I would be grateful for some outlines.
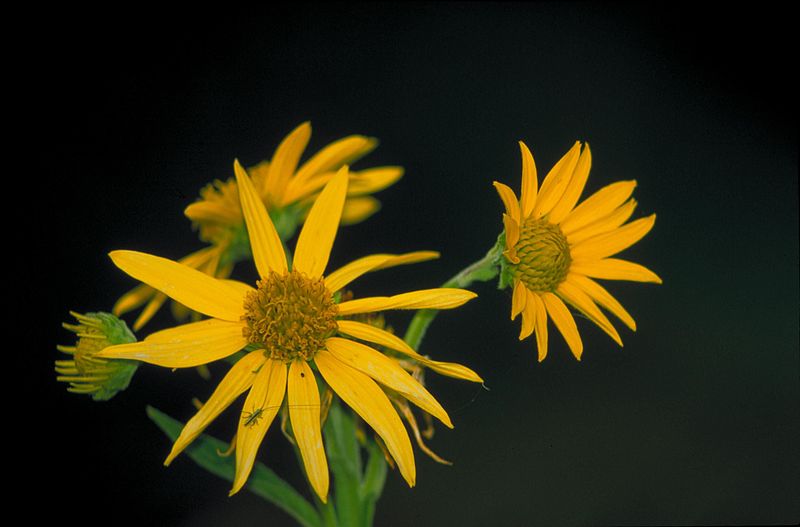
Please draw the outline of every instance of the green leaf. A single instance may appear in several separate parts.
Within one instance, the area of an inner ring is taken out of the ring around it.
[[[361,466],[360,449],[357,441],[354,418],[350,412],[343,410],[337,399],[330,408],[324,430],[326,447],[330,469],[333,474],[335,508],[338,516],[339,524],[345,526],[354,526],[363,525],[363,509],[359,494],[359,489],[361,482]]]
[[[383,452],[373,439],[367,443],[368,454],[369,456],[359,492],[364,507],[365,519],[365,525],[372,525],[377,500],[381,497],[387,474],[387,464]]]
[[[279,507],[304,527],[321,527],[320,518],[314,507],[290,485],[261,463],[256,463],[246,486],[248,490]],[[186,448],[185,453],[201,467],[215,475],[232,482],[235,474],[234,457],[221,457],[216,452],[227,450],[228,445],[224,442],[204,434],[202,434]],[[147,406],[148,417],[173,441],[177,438],[184,424],[174,419],[153,407]]]

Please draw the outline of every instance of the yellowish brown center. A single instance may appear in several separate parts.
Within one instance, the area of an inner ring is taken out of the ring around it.
[[[534,292],[553,292],[566,277],[571,263],[571,259],[568,242],[558,225],[552,224],[543,219],[528,218],[521,227],[519,240],[515,246],[516,254],[520,261],[516,264],[510,266],[514,275],[530,290]]]
[[[288,362],[296,359],[311,360],[320,349],[324,348],[325,340],[334,334],[337,328],[336,317],[339,311],[332,295],[321,278],[310,278],[299,272],[294,271],[284,274],[273,273],[258,282],[258,288],[246,295],[244,303],[245,314],[242,318],[246,325],[243,330],[243,335],[252,344],[263,347],[265,356],[277,360]]]

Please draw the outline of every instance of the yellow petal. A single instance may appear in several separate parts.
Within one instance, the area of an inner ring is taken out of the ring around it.
[[[353,135],[336,141],[326,146],[300,167],[294,177],[290,181],[283,198],[283,206],[302,200],[317,192],[327,181],[331,177],[333,172],[339,169],[346,164],[351,164],[368,153],[378,145],[376,139],[363,136]]]
[[[623,346],[621,337],[606,316],[602,313],[589,296],[585,293],[568,278],[558,286],[557,292],[560,297],[577,309],[604,331],[621,346]]]
[[[591,259],[601,259],[615,254],[636,243],[650,231],[655,223],[656,214],[636,220],[613,231],[592,237],[572,247],[570,251],[573,261],[583,261]]]
[[[315,362],[322,376],[335,393],[372,427],[383,440],[389,452],[397,464],[402,475],[409,485],[414,487],[416,475],[415,464],[411,442],[400,418],[382,389],[368,376],[348,366],[337,359],[327,350],[320,350],[315,357]]]
[[[243,298],[232,289],[220,281],[188,266],[160,257],[133,251],[112,251],[110,256],[115,265],[131,276],[161,291],[180,303],[194,310],[214,318],[231,321],[238,321],[243,312]]]
[[[584,188],[590,172],[592,159],[590,149],[587,143],[581,154],[563,195],[550,212],[548,219],[549,223],[557,224],[561,222],[574,208]]]
[[[604,217],[597,220],[570,233],[567,237],[568,243],[573,246],[580,244],[583,241],[595,236],[615,230],[627,221],[633,213],[637,205],[636,200],[632,199]]]
[[[526,306],[522,313],[522,320],[521,329],[518,339],[522,340],[528,337],[534,331],[535,323],[535,317],[536,313],[534,304],[530,297],[537,294],[526,289],[524,293],[526,297]]]
[[[145,284],[140,284],[121,296],[116,302],[112,308],[112,313],[118,317],[139,307],[151,299],[157,292],[155,289]]]
[[[362,275],[368,272],[406,264],[415,263],[437,258],[439,257],[439,253],[434,251],[418,251],[399,255],[387,254],[380,254],[363,257],[349,263],[326,276],[324,280],[327,288],[332,292],[336,292]]]
[[[188,205],[184,211],[184,215],[189,219],[195,222],[202,223],[211,223],[226,226],[236,226],[242,223],[242,213],[240,207],[230,207],[218,202],[206,201],[199,201]]]
[[[538,198],[533,210],[533,216],[539,218],[549,213],[563,195],[565,189],[571,179],[580,154],[580,142],[576,142],[573,146],[559,161],[550,171],[544,180],[541,187]]]
[[[338,307],[340,316],[394,309],[451,309],[459,306],[476,297],[475,293],[463,289],[447,288],[436,288],[405,293],[388,297],[371,297],[343,302]]]
[[[515,246],[519,240],[520,232],[519,224],[508,215],[503,213],[503,222],[506,241],[505,244],[508,251],[515,251]]]
[[[327,264],[340,221],[348,184],[348,167],[343,167],[327,185],[315,202],[298,237],[293,263],[293,269],[301,272],[312,278],[322,277]]]
[[[548,344],[547,311],[543,302],[539,295],[534,295],[533,300],[535,307],[535,328],[538,356],[538,361],[540,362],[544,360],[547,354]]]
[[[565,305],[557,296],[552,293],[546,293],[542,296],[547,312],[565,339],[575,357],[580,360],[583,349],[582,341],[573,317]]]
[[[639,282],[647,282],[661,284],[662,282],[661,278],[653,272],[645,267],[625,260],[610,258],[600,260],[572,263],[570,271],[591,277],[612,280],[623,280]]]
[[[162,306],[165,301],[166,301],[167,297],[164,293],[157,292],[146,305],[137,318],[132,327],[133,331],[139,331],[147,322],[151,320]]]
[[[267,187],[266,182],[269,172],[270,161],[264,160],[253,166],[246,168],[246,172],[250,178],[254,188],[259,192],[260,197],[264,200],[267,198],[267,193],[263,190]]]
[[[404,175],[404,168],[397,166],[383,166],[363,170],[356,172],[351,172],[348,188],[348,197],[374,193],[384,189],[390,186],[399,180]]]
[[[327,497],[329,485],[329,474],[321,432],[320,413],[320,402],[318,389],[314,374],[307,362],[300,360],[296,360],[290,364],[288,379],[288,405],[293,434],[298,445],[307,475],[312,487],[323,502],[327,502]]]
[[[513,321],[520,313],[522,313],[526,306],[527,294],[527,290],[524,284],[520,280],[515,280],[512,296],[511,320]]]
[[[288,269],[284,250],[279,236],[262,202],[245,171],[239,162],[235,159],[234,168],[238,185],[242,209],[245,219],[254,261],[259,274],[263,278],[269,275],[270,270],[283,275]]]
[[[633,192],[636,186],[636,180],[629,181],[619,181],[604,187],[585,200],[570,212],[560,225],[562,232],[566,235],[592,222],[609,214],[627,200]]]
[[[522,178],[520,203],[521,211],[521,218],[517,221],[521,223],[523,219],[527,219],[531,214],[537,202],[538,182],[538,178],[535,163],[532,154],[526,145],[521,140],[519,142],[522,158]]]
[[[521,223],[521,214],[520,205],[514,192],[506,185],[500,182],[494,181],[493,184],[497,191],[505,207],[507,214],[518,223]]]
[[[401,265],[412,264],[439,258],[440,257],[440,253],[436,251],[412,251],[414,252],[405,253],[398,255],[392,255],[392,258],[374,268],[373,271],[381,270]]]
[[[400,366],[398,362],[369,347],[357,342],[337,337],[332,337],[326,340],[326,349],[335,357],[342,362],[368,375],[374,380],[387,387],[399,393],[411,402],[438,419],[449,428],[453,426],[447,413],[434,397],[417,381]]]
[[[427,367],[443,375],[473,382],[483,382],[482,378],[473,371],[465,366],[454,363],[435,361],[421,355],[414,350],[403,340],[397,336],[371,325],[349,320],[338,320],[339,331],[352,337],[386,347],[404,354],[412,358]]]
[[[346,164],[351,164],[371,151],[376,147],[378,142],[375,138],[358,135],[351,135],[331,143],[318,152],[300,167],[295,176],[294,180],[299,183],[321,173],[337,170]]]
[[[362,222],[380,210],[381,204],[378,200],[369,196],[347,198],[343,208],[341,220],[341,225],[353,225]]]
[[[234,480],[229,496],[237,493],[246,482],[253,467],[258,450],[266,433],[282,405],[287,385],[287,366],[282,362],[269,359],[263,362],[263,352],[258,351],[262,356],[262,364],[252,383],[252,388],[247,396],[239,422],[236,437],[236,467]]]
[[[266,177],[262,181],[263,186],[259,189],[261,196],[268,196],[278,197],[282,195],[290,179],[293,175],[311,136],[311,127],[309,121],[300,125],[284,138],[277,148],[269,164]]]
[[[608,291],[591,279],[576,272],[571,271],[567,278],[583,291],[598,304],[612,313],[616,316],[633,331],[636,331],[636,324],[634,319]]]
[[[224,279],[220,281],[225,285],[234,290],[242,299],[250,292],[255,291],[255,288],[245,283],[236,280]]]
[[[160,331],[149,336],[140,342],[110,346],[99,352],[95,356],[105,358],[137,360],[169,368],[191,367],[209,363],[226,357],[238,351],[247,345],[247,339],[242,336],[242,323],[224,321],[216,319],[187,324]]]
[[[224,410],[237,398],[252,385],[259,367],[264,363],[265,359],[262,351],[254,351],[240,359],[227,373],[208,400],[195,415],[187,422],[173,446],[171,451],[164,464],[169,465],[175,457],[179,454]]]

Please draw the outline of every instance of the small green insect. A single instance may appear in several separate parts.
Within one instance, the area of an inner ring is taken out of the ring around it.
[[[258,424],[258,420],[263,417],[264,408],[259,408],[251,412],[243,412],[244,426],[249,427],[255,426]]]

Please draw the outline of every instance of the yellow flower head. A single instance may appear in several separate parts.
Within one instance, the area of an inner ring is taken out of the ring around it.
[[[267,208],[281,239],[287,240],[303,220],[314,200],[324,186],[343,165],[354,162],[372,151],[377,145],[376,139],[359,135],[351,135],[330,143],[300,166],[299,161],[310,139],[312,126],[307,121],[296,128],[278,146],[271,160],[263,162],[247,170],[259,199]],[[251,256],[237,180],[231,178],[225,181],[217,180],[200,190],[200,200],[186,207],[185,214],[199,231],[200,238],[211,245],[178,261],[212,276],[224,279],[230,277],[234,264]],[[349,185],[340,221],[344,224],[353,224],[364,220],[380,209],[380,203],[370,195],[393,184],[403,176],[403,168],[395,166],[384,166],[349,173]],[[138,331],[161,309],[167,296],[144,284],[122,295],[111,311],[118,316],[144,306],[132,328]],[[183,305],[173,303],[173,313],[177,320],[183,320],[191,313]]]
[[[267,208],[279,233],[286,239],[284,228],[292,229],[294,222],[287,215],[304,215],[324,186],[343,165],[350,164],[371,152],[377,145],[376,139],[359,135],[347,136],[328,145],[301,165],[300,159],[310,139],[312,126],[306,121],[284,138],[269,161],[264,161],[246,170],[259,197]],[[244,222],[237,181],[232,178],[224,182],[218,180],[202,189],[200,200],[186,208],[185,213],[199,230],[201,239],[214,243],[231,242],[236,233],[243,230]],[[391,185],[403,176],[403,168],[395,166],[384,166],[351,173],[341,221],[346,224],[361,222],[378,210],[381,204],[370,195]],[[241,241],[247,242],[246,235]]]
[[[64,328],[76,334],[78,338],[74,346],[57,346],[58,350],[71,356],[70,360],[55,360],[55,370],[58,374],[57,381],[68,382],[70,386],[67,390],[74,393],[90,394],[95,401],[110,400],[118,392],[126,389],[138,366],[137,362],[126,360],[110,360],[101,358],[96,355],[105,348],[114,345],[135,342],[135,338],[124,322],[110,314],[101,312],[81,314],[70,312],[79,324],[63,324]]]
[[[291,267],[277,232],[260,195],[238,161],[234,166],[254,261],[260,277],[255,288],[241,282],[214,278],[177,262],[133,251],[114,251],[110,256],[119,268],[183,304],[212,318],[153,333],[142,342],[105,348],[102,357],[135,359],[170,368],[193,367],[229,356],[246,347],[250,351],[233,366],[205,404],[186,425],[165,462],[170,463],[194,438],[243,392],[249,390],[241,414],[236,439],[236,473],[231,495],[242,488],[253,466],[260,442],[279,410],[285,405],[310,483],[322,500],[327,500],[329,477],[321,433],[321,405],[317,375],[373,428],[382,439],[409,485],[415,482],[415,463],[408,435],[384,388],[394,391],[452,428],[448,414],[426,389],[391,358],[356,340],[388,347],[425,366],[450,376],[481,383],[480,376],[462,365],[434,361],[420,355],[399,338],[385,330],[344,317],[393,309],[447,309],[456,307],[477,296],[469,291],[449,288],[430,289],[389,296],[340,301],[337,294],[352,281],[366,272],[438,257],[435,252],[417,252],[400,255],[380,254],[360,258],[329,274],[324,274],[347,196],[349,176],[346,166],[327,182],[310,211],[298,238]]]
[[[601,328],[621,346],[621,337],[597,305],[610,311],[632,330],[637,329],[634,320],[620,304],[592,278],[661,283],[661,279],[653,272],[638,264],[610,257],[639,241],[654,226],[655,214],[627,223],[636,206],[635,200],[629,199],[636,185],[636,181],[622,181],[606,186],[576,206],[588,178],[591,166],[591,154],[588,143],[583,149],[578,141],[550,171],[539,189],[535,164],[532,155],[526,145],[520,142],[522,157],[522,184],[520,200],[508,186],[498,182],[493,182],[507,211],[503,216],[505,241],[502,281],[513,284],[511,320],[522,314],[520,341],[535,332],[540,362],[546,357],[548,342],[547,320],[549,315],[565,339],[575,357],[579,359],[584,348],[575,321],[564,302],[569,304]]]

